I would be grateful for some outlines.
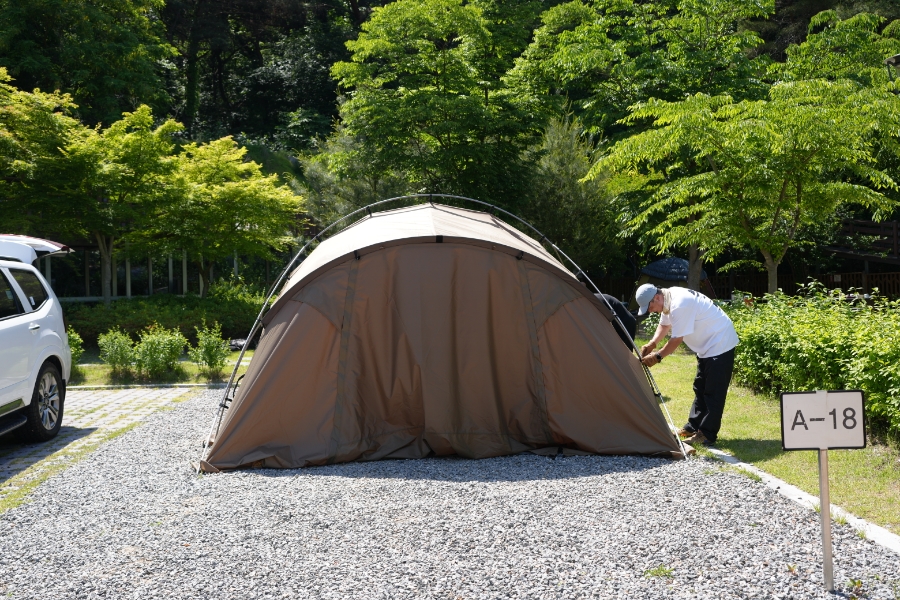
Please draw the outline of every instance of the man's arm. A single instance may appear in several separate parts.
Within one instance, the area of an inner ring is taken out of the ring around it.
[[[661,361],[663,357],[672,354],[683,341],[683,336],[670,338],[659,352],[654,351],[659,340],[667,333],[671,330],[671,326],[666,326],[660,325],[652,340],[646,345],[641,348],[642,362],[645,366],[650,367]],[[661,331],[665,326],[665,331],[661,336]]]
[[[662,349],[657,352],[663,357],[667,356],[673,353],[682,342],[683,337],[672,337],[668,341]]]
[[[640,351],[642,358],[655,349],[660,341],[664,339],[671,331],[671,325],[664,325],[660,323],[657,328],[655,334],[647,344],[641,347]],[[678,338],[680,344],[681,338]],[[673,347],[672,351],[674,351]]]

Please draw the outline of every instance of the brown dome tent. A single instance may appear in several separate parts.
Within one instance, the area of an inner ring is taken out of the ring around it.
[[[201,469],[208,471],[251,465],[290,468],[350,461],[454,454],[476,458],[561,448],[576,452],[680,457],[679,445],[668,427],[638,358],[621,341],[612,327],[613,313],[536,241],[490,214],[431,203],[371,214],[320,244],[294,271],[263,320],[264,330],[243,382],[221,420]]]

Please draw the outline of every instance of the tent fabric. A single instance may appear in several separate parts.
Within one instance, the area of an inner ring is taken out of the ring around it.
[[[641,269],[641,273],[648,276],[648,278],[656,279],[668,282],[687,281],[689,269],[689,262],[684,259],[673,257],[668,257],[650,263]],[[701,273],[701,280],[707,279],[707,274],[704,269]]]
[[[612,326],[610,311],[535,241],[486,213],[431,204],[374,214],[321,244],[293,274],[265,319],[264,331],[245,378],[225,416],[205,463],[206,469],[228,469],[253,464],[284,469],[349,461],[451,455],[478,458],[561,447],[574,452],[676,456],[680,450],[661,412],[638,359],[621,343]]]

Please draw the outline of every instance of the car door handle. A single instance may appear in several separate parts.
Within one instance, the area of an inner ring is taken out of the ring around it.
[[[29,330],[33,330],[32,331],[40,329],[40,325],[36,323],[33,323],[29,325]]]

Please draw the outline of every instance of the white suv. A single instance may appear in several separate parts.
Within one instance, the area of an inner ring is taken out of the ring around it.
[[[57,436],[63,416],[66,383],[71,372],[71,355],[59,300],[37,269],[25,263],[0,259],[0,435],[19,428],[29,441],[45,441]]]

